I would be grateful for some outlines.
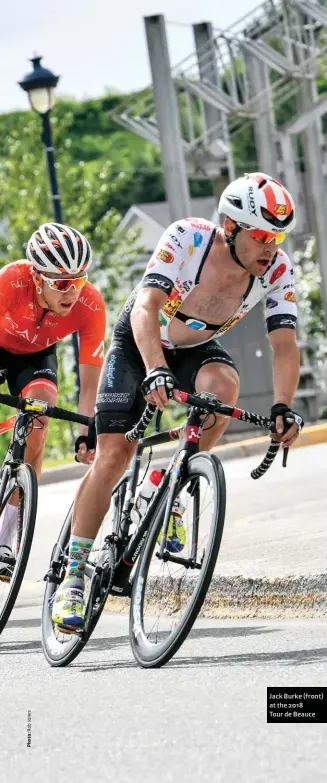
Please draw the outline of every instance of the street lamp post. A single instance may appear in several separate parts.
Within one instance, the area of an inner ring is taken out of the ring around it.
[[[52,137],[50,118],[50,113],[54,105],[55,99],[54,90],[59,80],[59,76],[55,76],[50,70],[44,68],[41,64],[41,56],[34,56],[31,60],[33,67],[33,71],[25,75],[19,84],[24,91],[27,92],[32,109],[40,115],[42,122],[42,132],[41,136],[45,148],[49,180],[55,220],[58,223],[63,224],[61,204],[56,173]],[[72,336],[74,355],[74,368],[76,380],[76,392],[78,398],[80,389],[79,368],[79,350],[77,333],[75,332]]]

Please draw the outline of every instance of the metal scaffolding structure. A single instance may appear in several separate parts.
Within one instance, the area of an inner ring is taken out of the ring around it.
[[[325,140],[322,130],[322,117],[327,111],[327,93],[319,94],[319,79],[327,75],[327,9],[316,0],[267,0],[225,31],[216,31],[210,22],[193,25],[195,51],[174,68],[169,70],[164,16],[145,17],[150,61],[154,85],[141,92],[128,103],[120,105],[110,114],[113,120],[161,148],[167,197],[171,206],[171,215],[184,214],[188,196],[185,187],[186,177],[208,178],[219,184],[223,175],[232,180],[236,174],[232,151],[236,146],[241,133],[247,128],[255,137],[256,160],[248,162],[249,168],[262,170],[283,179],[295,197],[298,211],[297,226],[293,241],[298,245],[309,234],[315,234],[321,271],[324,303],[327,315],[327,248],[325,238],[326,170],[325,155]],[[165,64],[160,66],[158,52],[165,52]],[[289,120],[281,126],[281,111]]]

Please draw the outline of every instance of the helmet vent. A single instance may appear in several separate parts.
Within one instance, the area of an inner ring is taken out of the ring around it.
[[[243,209],[243,205],[242,200],[240,197],[236,196],[229,196],[228,194],[227,199],[233,206],[234,206],[240,209]]]

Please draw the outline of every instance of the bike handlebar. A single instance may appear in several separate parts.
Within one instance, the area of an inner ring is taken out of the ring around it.
[[[225,416],[244,421],[270,431],[273,423],[269,418],[232,406],[222,403],[215,395],[207,393],[201,393],[191,394],[184,392],[180,392],[181,402],[197,408],[207,413],[215,413],[219,415]],[[125,437],[128,442],[133,442],[142,438],[156,411],[156,406],[150,403],[148,403],[141,418],[132,430],[126,433]],[[251,478],[257,479],[264,475],[271,465],[277,454],[280,446],[279,442],[272,440],[262,461],[258,467],[251,471]],[[284,449],[283,462],[283,466],[286,467],[288,449]]]
[[[51,418],[68,421],[92,427],[94,421],[93,417],[88,417],[65,409],[50,405],[46,402],[32,398],[27,398],[4,394],[0,394],[0,403],[16,408],[24,412],[34,413],[38,415],[44,415]],[[34,406],[39,405],[39,410]]]

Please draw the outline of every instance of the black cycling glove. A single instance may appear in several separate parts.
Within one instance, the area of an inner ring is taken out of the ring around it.
[[[276,420],[279,415],[283,418],[284,429],[283,434],[289,430],[291,426],[295,423],[300,433],[304,425],[304,420],[300,415],[283,403],[275,403],[271,409],[270,418],[273,423],[271,429],[271,433],[276,433]]]
[[[78,462],[77,457],[80,445],[84,443],[86,444],[88,451],[95,451],[96,446],[96,442],[95,425],[93,420],[93,424],[90,424],[88,434],[86,435],[80,435],[76,438],[74,446],[75,452],[75,461]]]
[[[175,377],[168,367],[155,367],[148,372],[141,385],[142,394],[145,396],[156,390],[160,386],[164,386],[168,397],[174,387],[178,385]]]

